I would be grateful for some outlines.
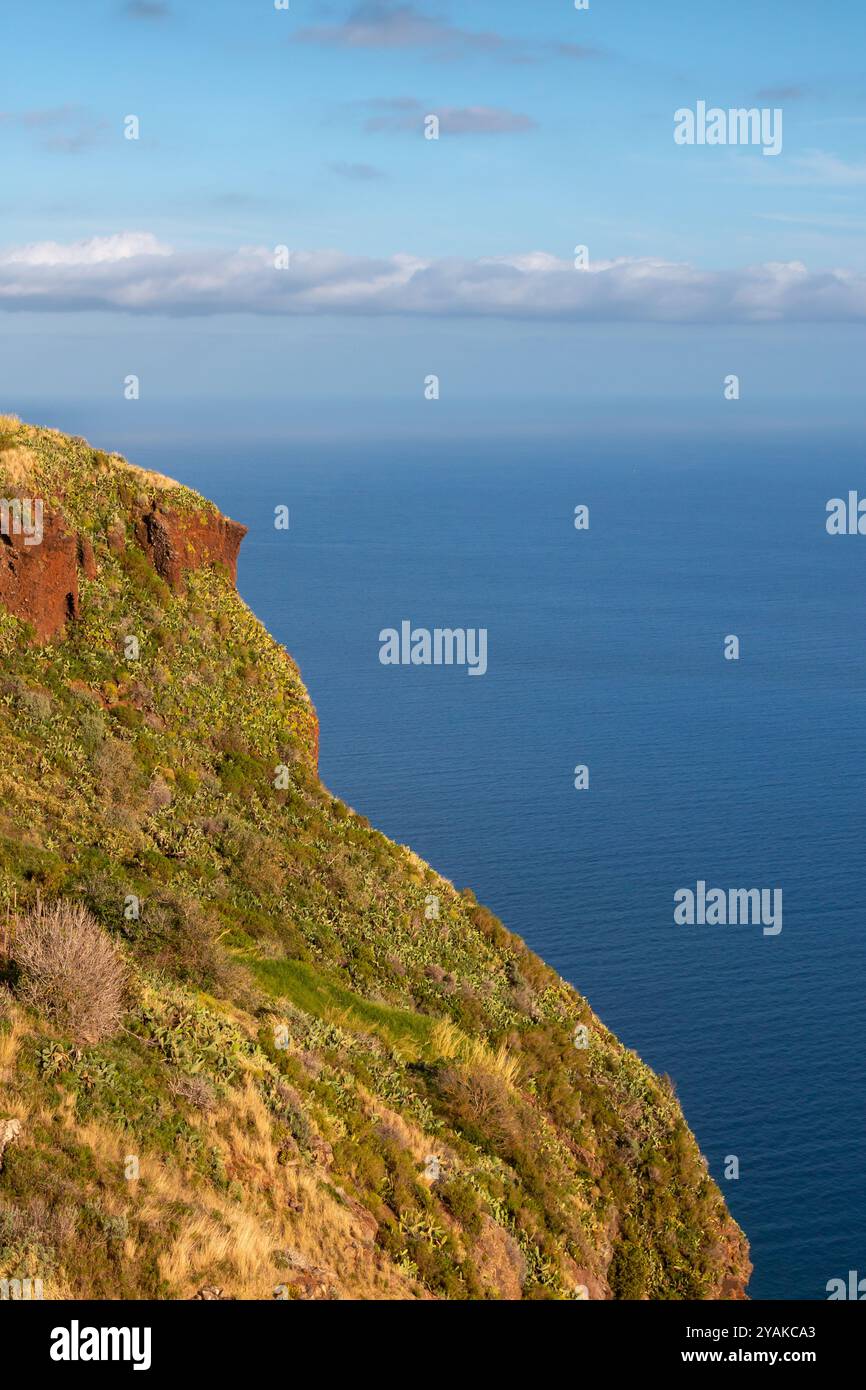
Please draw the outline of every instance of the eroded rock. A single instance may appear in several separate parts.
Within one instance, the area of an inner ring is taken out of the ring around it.
[[[31,624],[39,642],[46,642],[61,633],[70,619],[78,616],[78,539],[67,532],[60,516],[46,514],[43,520],[41,541],[28,544],[29,538],[13,527],[0,533],[0,602],[16,617]]]
[[[209,564],[222,564],[230,575],[232,582],[236,582],[239,548],[248,528],[217,513],[182,513],[162,506],[157,500],[137,521],[135,532],[138,543],[149,557],[159,575],[175,590],[183,587],[185,574]]]

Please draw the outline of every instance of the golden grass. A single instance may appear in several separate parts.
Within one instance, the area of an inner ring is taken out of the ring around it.
[[[435,1055],[442,1059],[455,1060],[469,1066],[478,1068],[499,1076],[509,1085],[517,1084],[520,1072],[519,1059],[511,1054],[504,1043],[494,1050],[482,1039],[467,1036],[449,1020],[439,1020],[434,1026],[431,1036],[431,1047]]]
[[[8,483],[15,485],[29,481],[38,457],[25,441],[38,433],[34,426],[23,423],[16,414],[0,414],[0,435],[19,434],[20,441],[10,442],[6,448],[0,451],[0,476]],[[123,467],[134,474],[147,491],[169,491],[177,488],[181,485],[175,480],[163,474],[134,465],[119,455],[113,454],[103,467]],[[58,430],[46,429],[40,433],[62,437]]]
[[[17,486],[23,485],[31,479],[37,460],[35,455],[30,449],[20,446],[12,446],[0,452],[0,475],[6,484]]]
[[[327,1174],[300,1159],[293,1165],[278,1165],[271,1135],[271,1118],[250,1080],[243,1090],[232,1093],[214,1113],[197,1119],[212,1143],[222,1148],[228,1175],[243,1188],[243,1203],[196,1178],[180,1164],[170,1166],[145,1153],[138,1154],[140,1177],[119,1189],[116,1183],[135,1144],[129,1137],[98,1122],[76,1123],[70,1111],[62,1121],[90,1151],[104,1180],[101,1186],[108,1215],[129,1215],[165,1233],[158,1265],[174,1299],[190,1299],[204,1285],[215,1285],[235,1299],[271,1300],[278,1285],[292,1284],[293,1270],[279,1255],[289,1249],[310,1266],[325,1273],[323,1280],[341,1298],[415,1299],[425,1295],[372,1244],[357,1217],[323,1182]],[[45,1288],[49,1298],[88,1297],[85,1271],[67,1271]],[[21,1143],[37,1121],[49,1122],[48,1112],[35,1115],[23,1106],[15,1109],[25,1123]],[[124,1256],[133,1263],[140,1254],[134,1238],[125,1241]]]
[[[118,456],[112,456],[112,461],[121,464],[136,476],[146,488],[164,491],[177,488],[181,485],[175,480],[163,474],[134,465]]]
[[[13,1081],[18,1049],[25,1032],[24,1026],[16,1009],[12,1015],[12,1027],[7,1031],[0,1032],[0,1086],[8,1085]]]

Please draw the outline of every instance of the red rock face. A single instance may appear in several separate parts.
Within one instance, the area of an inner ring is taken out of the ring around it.
[[[9,534],[0,533],[0,602],[11,614],[32,624],[38,641],[47,642],[62,632],[67,622],[79,615],[79,572],[91,579],[97,575],[97,562],[90,538],[68,533],[61,513],[44,514],[42,542],[28,545],[21,529],[10,525]],[[182,589],[186,572],[211,564],[222,564],[235,583],[240,544],[248,528],[215,513],[208,515],[188,515],[163,508],[156,502],[136,525],[136,538],[160,575],[175,589]],[[112,550],[123,548],[122,528],[108,535]]]
[[[43,535],[40,545],[26,545],[24,536],[10,528],[10,534],[0,533],[0,601],[15,616],[31,623],[40,642],[48,641],[62,631],[68,620],[78,615],[78,540],[65,531],[61,517],[45,515],[43,523]]]
[[[77,556],[78,564],[87,579],[94,579],[97,575],[97,566],[93,547],[89,539],[83,536],[79,535],[77,543]]]
[[[221,564],[227,569],[232,581],[236,582],[238,552],[247,528],[216,513],[202,516],[178,513],[155,504],[136,524],[136,539],[148,555],[158,573],[174,590],[183,587],[185,573],[210,564]]]

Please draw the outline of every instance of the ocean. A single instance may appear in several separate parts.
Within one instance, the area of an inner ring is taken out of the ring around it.
[[[605,1023],[657,1070],[669,1074],[716,1179],[752,1244],[754,1298],[824,1299],[828,1280],[866,1269],[862,1080],[866,963],[860,884],[866,826],[866,644],[864,640],[866,537],[827,535],[826,502],[866,482],[858,439],[768,429],[728,436],[697,427],[668,434],[627,432],[486,442],[482,438],[205,446],[142,444],[130,456],[199,488],[249,527],[238,576],[241,594],[298,661],[321,717],[321,774],[329,787],[391,837],[411,846],[458,886],[467,886],[585,995]],[[458,666],[386,666],[379,661],[379,632],[408,620],[415,626],[486,629],[489,667],[481,678]],[[783,930],[766,935],[761,925],[676,925],[673,894],[701,882],[709,888],[782,889]],[[290,508],[289,530],[273,527],[277,505]],[[589,507],[589,529],[574,529],[576,506]],[[578,764],[589,768],[589,789],[574,789]],[[724,659],[729,636],[739,638],[740,660]]]

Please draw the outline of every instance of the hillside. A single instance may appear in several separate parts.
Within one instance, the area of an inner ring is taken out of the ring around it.
[[[742,1298],[750,1269],[745,1238],[728,1214],[669,1085],[616,1040],[579,996],[488,911],[330,794],[317,777],[317,716],[294,663],[237,596],[233,574],[243,530],[196,493],[65,436],[0,416],[0,497],[44,502],[41,543],[11,522],[0,555],[0,1278],[42,1278],[46,1298],[662,1298]],[[101,999],[85,968],[69,970],[78,1015],[63,1008],[32,948],[48,908],[76,923],[93,921],[124,972],[122,1012],[90,1029],[80,1009]]]

